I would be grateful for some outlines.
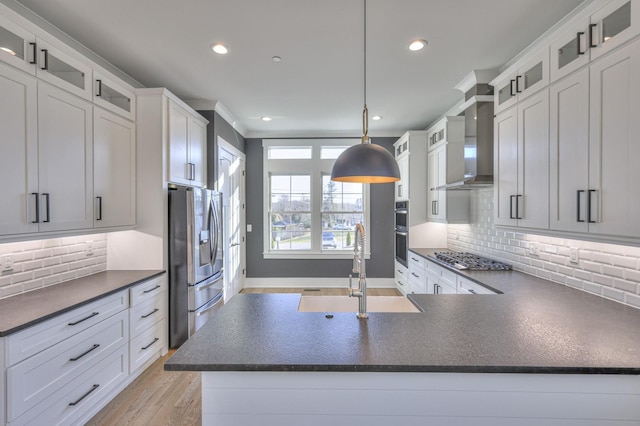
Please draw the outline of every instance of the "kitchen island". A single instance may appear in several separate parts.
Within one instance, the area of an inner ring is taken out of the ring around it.
[[[426,419],[442,425],[640,425],[640,310],[515,271],[464,273],[465,277],[504,293],[495,295],[410,295],[411,300],[423,310],[419,313],[371,313],[368,320],[358,320],[353,313],[298,313],[299,295],[248,294],[235,296],[164,365],[167,371],[202,371],[203,424],[348,424],[425,424]]]

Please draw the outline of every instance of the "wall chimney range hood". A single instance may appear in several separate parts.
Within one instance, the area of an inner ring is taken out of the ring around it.
[[[446,184],[434,189],[439,190],[468,190],[489,187],[493,186],[493,87],[486,83],[497,75],[497,70],[477,70],[470,73],[456,88],[465,94],[465,102],[459,106],[465,118],[465,135],[464,158],[459,159],[464,162],[465,175],[462,180]]]

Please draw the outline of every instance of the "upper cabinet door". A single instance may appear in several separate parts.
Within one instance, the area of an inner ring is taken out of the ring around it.
[[[192,167],[189,162],[188,141],[189,118],[188,113],[176,103],[170,100],[168,104],[169,126],[169,141],[168,148],[169,152],[168,171],[168,180],[171,182],[189,185],[191,184]]]
[[[514,73],[507,76],[495,84],[494,107],[494,113],[499,113],[511,107],[517,103],[517,95],[515,86],[517,75],[518,74]]]
[[[94,200],[95,204],[94,227],[100,228],[105,227],[128,226],[135,225],[135,125],[130,121],[110,112],[94,106]]]
[[[105,74],[94,72],[94,94],[93,99],[94,103],[110,111],[120,115],[130,120],[134,121],[136,108],[135,99],[135,94],[132,88],[127,87],[115,79],[109,77]]]
[[[93,108],[90,103],[59,89],[42,82],[38,82],[39,181],[40,201],[40,231],[52,231],[93,228],[93,167],[92,138]]]
[[[589,49],[590,43],[587,31],[588,23],[586,20],[581,22],[551,44],[550,51],[550,67],[551,81],[555,81],[573,72],[583,66],[588,64],[590,59]]]
[[[0,143],[0,181],[3,185],[2,194],[2,205],[0,209],[0,235],[38,232],[38,220],[35,207],[38,202],[37,143],[37,87],[35,78],[21,71],[0,63]]]
[[[200,187],[204,187],[206,184],[206,123],[193,118],[189,120],[189,161],[192,165],[192,185]]]
[[[494,205],[495,225],[517,226],[517,217],[515,209],[516,203],[515,199],[518,194],[518,110],[513,108],[496,115],[494,122]]]
[[[634,0],[613,0],[597,12],[591,16],[591,23],[589,27],[589,35],[591,51],[591,60],[595,59],[611,51],[640,33],[640,1]]]
[[[0,15],[0,60],[34,75],[36,71],[36,37],[32,34],[3,16]]]
[[[640,144],[638,138],[640,132],[640,39],[617,50],[593,63],[590,68],[590,178],[586,220],[589,222],[589,231],[600,234],[635,238],[640,237],[640,199],[637,186],[638,166],[640,155]]]
[[[79,55],[75,57],[48,43],[38,38],[38,59],[37,76],[46,81],[69,92],[88,100],[92,100],[93,92],[91,83],[92,81],[92,68],[87,64],[78,59]]]

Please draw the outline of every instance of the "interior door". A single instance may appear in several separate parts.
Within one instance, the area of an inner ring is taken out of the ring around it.
[[[245,202],[244,189],[245,159],[243,154],[218,136],[218,190],[222,192],[223,206],[223,215],[224,238],[226,250],[224,298],[225,302],[242,289],[244,285],[246,243],[245,232]]]

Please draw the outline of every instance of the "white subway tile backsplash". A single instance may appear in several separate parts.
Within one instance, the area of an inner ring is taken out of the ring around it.
[[[640,247],[634,247],[522,233],[512,230],[503,230],[495,228],[493,224],[493,189],[485,189],[471,192],[471,213],[472,223],[461,225],[448,225],[448,245],[451,250],[467,251],[511,263],[514,269],[596,294],[606,298],[640,308]],[[570,262],[571,249],[579,249],[579,261],[575,263]],[[530,242],[535,242],[538,246],[539,252],[537,256],[529,254]]]
[[[0,273],[0,298],[8,297],[46,286],[53,285],[72,279],[106,270],[107,260],[107,234],[95,234],[97,235],[68,237],[13,243],[0,244],[0,255],[12,255],[13,265],[13,271]],[[88,256],[87,248],[90,242],[93,254]]]

